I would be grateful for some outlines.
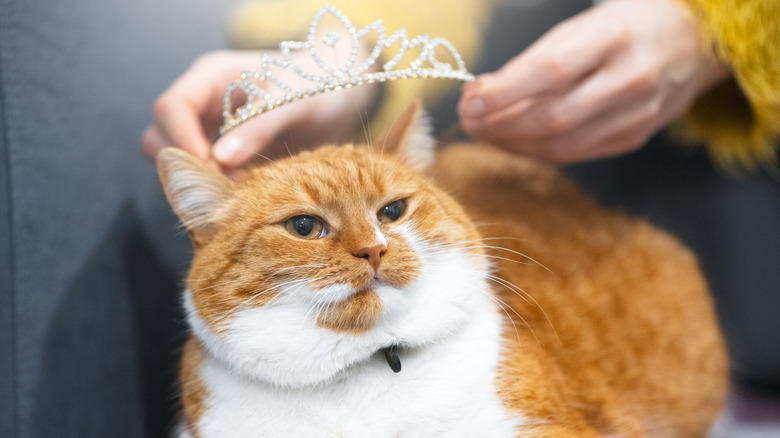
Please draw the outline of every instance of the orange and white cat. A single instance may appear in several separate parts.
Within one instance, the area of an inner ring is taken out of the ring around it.
[[[158,167],[165,193],[192,238],[196,250],[183,299],[192,333],[184,348],[181,369],[183,415],[178,434],[182,437],[684,437],[703,436],[721,409],[727,385],[727,360],[707,288],[693,255],[673,238],[643,221],[600,207],[552,168],[484,146],[452,145],[437,153],[418,105],[412,105],[374,146],[329,146],[254,168],[235,183],[179,149],[166,149],[158,155]]]

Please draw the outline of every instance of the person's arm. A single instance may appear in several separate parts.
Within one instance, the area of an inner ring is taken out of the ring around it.
[[[475,136],[509,150],[550,161],[568,163],[623,154],[639,147],[655,132],[688,110],[696,97],[729,76],[729,67],[707,51],[701,38],[697,19],[687,6],[674,0],[617,0],[604,2],[556,26],[525,51],[510,61],[497,72],[484,75],[467,88],[459,104],[459,112],[465,130]]]

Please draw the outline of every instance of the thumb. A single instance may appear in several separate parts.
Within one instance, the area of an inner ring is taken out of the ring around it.
[[[291,116],[283,108],[258,116],[231,130],[215,142],[212,151],[213,158],[222,166],[228,168],[235,168],[262,154],[273,142],[292,122]]]

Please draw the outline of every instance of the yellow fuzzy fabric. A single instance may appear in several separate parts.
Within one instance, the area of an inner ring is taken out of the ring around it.
[[[456,48],[468,67],[474,67],[478,50],[482,43],[482,28],[492,9],[489,1],[456,0],[347,0],[333,0],[326,2],[345,13],[359,30],[378,19],[382,20],[387,37],[402,27],[406,28],[409,38],[422,34],[447,38]],[[309,24],[325,0],[271,0],[244,3],[233,11],[231,18],[234,42],[241,48],[275,48],[281,41],[293,39],[301,40],[308,29]],[[416,97],[431,102],[458,84],[454,81],[430,79],[387,82],[381,105],[372,123],[375,129],[382,130],[389,126],[405,106]],[[382,53],[392,56],[392,47]],[[403,59],[412,61],[411,54]]]
[[[776,165],[778,139],[780,135],[780,0],[685,0],[699,16],[706,41],[715,49],[718,56],[733,66],[734,79],[712,90],[697,101],[682,123],[682,131],[685,138],[706,142],[715,161],[727,168],[753,168],[757,165]]]

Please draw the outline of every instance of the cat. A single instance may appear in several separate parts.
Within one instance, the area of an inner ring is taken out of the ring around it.
[[[234,182],[180,149],[164,149],[156,160],[165,195],[191,236],[195,253],[183,296],[191,334],[184,347],[180,371],[182,399],[181,437],[685,437],[703,436],[722,407],[728,384],[726,351],[706,284],[694,255],[674,238],[643,220],[601,207],[552,167],[508,154],[486,145],[455,144],[436,150],[427,117],[416,102],[372,145],[327,146],[253,168]]]

